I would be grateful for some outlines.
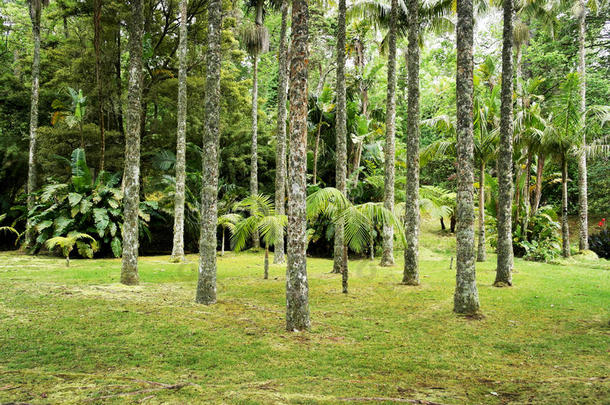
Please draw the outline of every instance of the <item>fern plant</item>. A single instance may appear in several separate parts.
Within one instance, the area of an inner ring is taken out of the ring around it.
[[[58,236],[48,239],[45,243],[46,247],[51,251],[57,247],[61,249],[62,253],[66,259],[66,267],[70,267],[70,254],[75,246],[77,244],[79,252],[90,252],[90,259],[99,247],[95,239],[90,235],[73,231],[66,236]]]

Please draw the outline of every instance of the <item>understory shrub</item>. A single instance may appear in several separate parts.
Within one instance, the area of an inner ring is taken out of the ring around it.
[[[596,253],[598,257],[606,259],[610,259],[610,231],[605,223],[605,218],[597,225],[601,230],[597,233],[589,235],[589,249]]]
[[[35,235],[33,245],[28,247],[34,252],[39,251],[48,239],[59,237],[68,237],[75,233],[92,235],[96,241],[76,241],[76,250],[81,257],[90,258],[99,250],[100,254],[118,257],[122,254],[121,230],[123,221],[123,194],[119,187],[120,175],[101,171],[95,181],[87,164],[84,151],[77,148],[72,154],[70,164],[72,175],[69,183],[56,182],[47,185],[37,194],[35,205],[29,214]],[[140,234],[150,238],[147,225],[152,215],[157,215],[157,202],[145,201],[140,203],[139,221]]]

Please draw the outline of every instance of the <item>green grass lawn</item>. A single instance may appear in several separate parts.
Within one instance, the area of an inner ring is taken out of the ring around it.
[[[328,274],[333,262],[323,259],[308,260],[312,329],[311,333],[291,333],[284,331],[284,267],[272,266],[269,280],[262,280],[262,254],[228,254],[218,260],[218,304],[208,307],[194,304],[197,256],[188,256],[189,264],[170,264],[167,257],[145,257],[140,261],[141,286],[127,288],[119,284],[120,260],[73,260],[69,270],[61,258],[31,257],[10,253],[0,253],[0,402],[47,403],[296,403],[403,402],[455,404],[468,403],[610,403],[610,262],[572,259],[560,265],[547,265],[517,260],[513,288],[493,289],[495,255],[477,267],[480,298],[484,320],[461,319],[452,313],[452,297],[456,273],[448,268],[454,239],[426,230],[421,255],[421,287],[400,286],[401,265],[387,269],[365,260],[351,262],[350,295],[341,295],[340,276]]]

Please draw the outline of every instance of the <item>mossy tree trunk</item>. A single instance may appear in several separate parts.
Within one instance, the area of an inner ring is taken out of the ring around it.
[[[497,264],[495,286],[512,286],[513,251],[512,238],[512,220],[513,178],[512,173],[513,159],[513,69],[513,23],[514,13],[513,0],[504,0],[503,11],[503,33],[502,66],[501,111],[500,136],[498,159],[498,205],[497,224],[498,230],[497,253]]]
[[[177,140],[175,172],[176,186],[175,185],[174,216],[174,224],[173,245],[171,257],[171,261],[176,262],[184,261],[184,223],[185,201],[185,187],[186,165],[185,157],[186,153],[186,129],[187,105],[187,0],[180,0],[180,22],[178,54],[179,62],[178,87],[177,124]]]
[[[256,52],[252,55],[253,61],[253,76],[252,99],[252,110],[251,114],[252,126],[251,153],[251,162],[250,185],[250,194],[254,196],[258,194],[258,113],[258,53]],[[254,248],[260,248],[260,240],[258,231],[255,231],[253,235],[253,244]]]
[[[454,296],[454,309],[456,313],[471,315],[477,313],[479,309],[479,300],[476,282],[474,238],[474,213],[473,190],[474,177],[473,168],[474,164],[473,113],[473,32],[474,24],[472,0],[457,0],[457,11],[458,17],[456,34],[457,40],[457,74],[456,79],[457,113],[457,203],[455,214],[457,218],[456,279],[456,288]]]
[[[570,257],[569,225],[568,220],[568,189],[567,185],[568,181],[568,164],[567,157],[564,155],[561,162],[562,170],[562,208],[561,225],[562,233],[562,254],[564,258]]]
[[[100,157],[99,170],[100,172],[104,170],[105,160],[105,132],[104,111],[103,107],[104,99],[104,94],[101,76],[102,65],[101,56],[101,24],[102,4],[102,0],[94,0],[94,14],[93,18],[94,26],[94,41],[95,63],[96,84],[97,88],[100,137]]]
[[[478,235],[478,239],[477,262],[485,262],[486,258],[485,223],[485,188],[484,184],[485,180],[485,163],[483,160],[480,167],[479,186],[479,202]]]
[[[346,196],[347,158],[347,152],[346,139],[347,133],[345,71],[346,21],[346,0],[339,0],[338,9],[337,32],[337,55],[336,96],[336,188]],[[344,228],[342,223],[337,223],[335,230],[334,245],[334,252],[333,273],[343,273]]]
[[[220,90],[221,56],[222,0],[209,0],[208,9],[208,47],[206,55],[206,72],[207,76],[205,88],[203,145],[203,158],[201,219],[200,254],[197,289],[196,294],[196,302],[208,305],[216,303],[216,260],[217,230],[218,164],[220,108]]]
[[[386,133],[384,155],[385,153],[384,202],[384,207],[390,211],[394,212],[394,203],[395,195],[394,191],[395,173],[395,125],[396,103],[396,28],[398,12],[398,0],[391,0],[390,26],[388,36],[387,92],[386,105]],[[382,254],[381,263],[382,266],[390,266],[394,265],[393,247],[394,236],[393,227],[384,225],[382,230],[383,234]]]
[[[420,223],[419,200],[419,147],[420,135],[419,128],[420,110],[419,101],[420,97],[419,80],[420,51],[418,42],[419,32],[419,0],[409,0],[407,4],[409,13],[408,56],[408,116],[407,139],[407,164],[405,222],[405,230],[406,244],[404,254],[404,267],[402,283],[408,285],[419,285],[419,231]]]
[[[138,222],[140,195],[140,139],[142,115],[142,105],[141,101],[142,89],[142,57],[143,49],[142,42],[144,27],[142,0],[132,0],[130,20],[128,24],[129,37],[128,41],[129,63],[128,96],[126,123],[125,158],[124,181],[124,222],[122,231],[123,241],[123,249],[121,279],[122,284],[133,285],[139,283],[138,266],[138,259],[139,237]]]
[[[308,95],[307,65],[308,61],[308,0],[293,0],[292,7],[292,42],[290,59],[290,85],[289,89],[290,107],[290,136],[289,175],[288,204],[287,249],[288,264],[286,274],[286,327],[287,331],[308,330],[310,327],[306,254],[307,241],[306,230],[306,211],[307,129]]]
[[[286,122],[287,110],[286,106],[287,94],[288,70],[287,71],[288,50],[286,37],[287,35],[287,27],[289,0],[283,0],[281,7],[282,18],[281,22],[279,52],[278,108],[277,127],[276,154],[275,204],[275,208],[278,215],[285,215],[286,177]],[[279,237],[274,246],[274,263],[279,264],[285,263],[284,246],[284,239]]]

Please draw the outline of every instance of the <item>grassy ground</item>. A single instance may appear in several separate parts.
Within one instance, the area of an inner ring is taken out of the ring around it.
[[[299,403],[303,404],[365,402],[404,402],[408,399],[447,404],[476,403],[602,403],[610,400],[610,262],[573,259],[560,265],[545,265],[517,260],[513,288],[493,289],[495,256],[476,268],[484,320],[466,320],[451,313],[455,273],[448,267],[455,240],[427,231],[421,254],[421,287],[400,286],[401,266],[381,268],[369,261],[351,261],[350,295],[340,294],[340,278],[329,273],[332,261],[312,258],[308,263],[312,325],[311,333],[284,332],[284,267],[272,266],[270,280],[262,280],[262,255],[245,253],[218,258],[218,305],[207,307],[194,304],[197,256],[189,256],[190,264],[168,264],[168,257],[143,257],[140,267],[142,284],[136,288],[119,285],[120,260],[74,260],[68,270],[61,259],[0,253],[0,403],[13,402],[37,403]]]

